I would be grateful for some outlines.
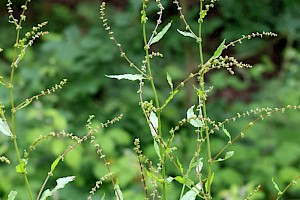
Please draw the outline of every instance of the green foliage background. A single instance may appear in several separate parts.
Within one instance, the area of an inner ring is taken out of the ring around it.
[[[104,74],[119,74],[131,72],[125,61],[119,56],[120,54],[101,26],[98,1],[79,2],[72,6],[58,2],[32,1],[27,15],[28,19],[24,29],[29,29],[37,23],[48,20],[50,34],[43,38],[27,51],[16,75],[16,97],[20,101],[51,87],[64,78],[68,78],[68,83],[63,90],[42,99],[17,114],[17,131],[22,148],[27,148],[38,136],[47,134],[52,131],[66,130],[80,136],[86,133],[85,123],[90,114],[96,115],[95,124],[103,122],[121,113],[125,114],[123,120],[109,128],[102,130],[97,139],[117,176],[126,199],[143,199],[143,194],[138,169],[137,159],[133,151],[134,138],[141,138],[143,152],[151,158],[156,156],[148,127],[139,108],[138,101],[137,86],[132,83],[107,79]],[[256,39],[236,46],[230,53],[240,60],[255,65],[250,71],[238,70],[236,76],[230,76],[224,71],[216,71],[210,74],[208,83],[214,87],[208,101],[208,110],[211,119],[219,121],[232,116],[236,113],[259,107],[280,107],[300,104],[300,53],[299,49],[300,35],[300,2],[296,0],[254,0],[250,1],[228,0],[220,0],[217,7],[209,15],[204,24],[206,55],[210,55],[222,40],[230,41],[252,32],[261,31],[273,31],[279,34],[279,38],[262,40]],[[298,111],[287,111],[284,115],[277,114],[261,122],[248,132],[245,138],[231,147],[236,152],[234,157],[215,169],[214,192],[218,199],[223,199],[228,193],[235,194],[238,187],[244,186],[252,189],[258,184],[262,184],[261,192],[257,195],[257,199],[273,199],[277,193],[271,181],[273,176],[281,189],[300,173],[300,146],[299,127],[300,115]],[[173,20],[170,31],[156,48],[164,54],[164,58],[156,61],[154,72],[161,96],[167,96],[169,92],[166,77],[167,71],[177,83],[193,70],[199,60],[195,60],[196,48],[188,38],[183,38],[176,32],[176,28],[184,28],[171,1],[163,1],[166,8],[163,20],[165,24]],[[90,189],[106,171],[105,166],[89,144],[83,144],[70,153],[58,168],[47,188],[53,187],[55,178],[70,175],[77,175],[76,181],[59,193],[59,199],[85,199]],[[143,59],[140,19],[140,1],[130,0],[119,7],[109,3],[106,13],[116,36],[129,58],[137,62]],[[28,165],[29,177],[35,192],[39,189],[55,157],[64,151],[72,142],[70,140],[47,140],[33,152]],[[8,23],[4,1],[0,3],[0,47],[5,50],[0,56],[0,74],[8,76],[13,53],[14,27]],[[192,95],[192,83],[185,91],[181,92],[163,115],[168,121],[162,128],[166,131],[184,117],[187,108],[195,102],[197,97]],[[21,179],[10,165],[0,164],[0,198],[4,198],[12,188],[25,193]],[[186,125],[174,139],[178,149],[178,156],[187,162],[194,151],[192,147],[194,133]],[[0,135],[0,154],[14,160],[15,156],[10,139]],[[193,6],[198,1],[185,1],[186,15],[192,27],[197,25],[195,18],[197,11]],[[212,144],[216,153],[227,141],[225,134],[221,132],[213,135]],[[245,119],[229,125],[225,128],[234,136],[250,121]],[[113,187],[108,181],[100,189],[99,196],[106,193],[107,199],[113,198]],[[287,198],[300,198],[299,183],[287,192]],[[0,92],[0,99],[9,109],[9,93],[1,87]],[[156,5],[150,9],[150,20],[153,27],[156,19]],[[146,87],[144,93],[147,99],[151,99],[151,94]],[[167,173],[172,174],[174,170],[170,168]]]

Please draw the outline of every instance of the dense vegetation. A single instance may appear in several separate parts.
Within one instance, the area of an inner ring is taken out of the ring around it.
[[[42,1],[31,3],[26,22],[23,26],[24,32],[37,24],[46,20],[50,22],[46,28],[50,33],[35,43],[33,48],[28,48],[15,77],[15,91],[16,99],[25,99],[39,93],[66,78],[68,82],[63,89],[41,99],[16,115],[16,131],[23,133],[17,137],[22,141],[20,149],[26,148],[41,135],[45,135],[53,131],[58,132],[62,130],[81,136],[85,135],[88,115],[95,114],[94,126],[123,113],[123,119],[106,129],[101,130],[96,140],[105,153],[119,181],[125,199],[143,199],[144,195],[140,180],[139,167],[135,153],[133,142],[136,137],[142,138],[142,150],[150,159],[157,156],[153,148],[153,140],[149,135],[149,128],[142,116],[136,92],[139,88],[136,84],[111,80],[103,75],[108,74],[121,74],[128,73],[127,63],[120,57],[120,53],[103,28],[99,16],[99,1],[75,2],[71,5],[57,1],[51,3]],[[244,69],[238,69],[235,76],[230,76],[225,70],[211,71],[206,81],[208,85],[215,86],[209,95],[207,107],[213,120],[220,121],[241,112],[260,107],[281,107],[300,104],[300,58],[299,43],[300,19],[299,0],[254,0],[250,1],[228,0],[220,0],[217,7],[211,10],[204,24],[204,58],[208,58],[223,40],[230,41],[253,32],[273,31],[280,35],[276,38],[256,39],[244,42],[227,51],[239,60],[254,65],[247,73]],[[286,111],[284,115],[278,113],[258,123],[245,137],[230,148],[237,153],[229,160],[213,170],[218,177],[214,182],[213,192],[219,200],[230,194],[238,196],[242,188],[250,192],[260,183],[262,187],[257,195],[257,199],[273,199],[278,195],[272,182],[272,176],[280,188],[284,188],[293,179],[299,175],[300,156],[299,111]],[[181,36],[176,31],[176,27],[184,27],[172,2],[162,1],[165,8],[163,19],[164,25],[172,19],[173,23],[169,33],[154,47],[164,53],[164,59],[154,61],[159,68],[154,68],[159,95],[166,98],[169,93],[165,72],[168,72],[177,86],[187,75],[198,70],[193,67],[198,64],[197,50],[189,38],[177,39]],[[85,143],[70,152],[65,159],[64,166],[60,166],[49,184],[55,185],[55,178],[76,174],[76,180],[59,193],[59,199],[84,199],[97,180],[105,174],[105,167],[90,144]],[[142,36],[140,21],[140,9],[143,1],[129,0],[120,4],[112,2],[107,5],[106,11],[109,22],[115,31],[115,36],[126,51],[126,55],[134,62],[144,59]],[[39,189],[52,161],[63,152],[68,145],[72,145],[72,141],[48,139],[32,153],[28,167],[28,175],[35,194]],[[9,24],[5,5],[3,0],[0,4],[0,47],[4,49],[0,56],[0,75],[9,80],[10,63],[14,55],[15,27]],[[189,83],[185,91],[180,92],[175,100],[168,105],[168,110],[161,115],[165,120],[164,129],[168,130],[179,122],[189,107],[198,100],[193,91],[193,83]],[[6,198],[12,188],[26,194],[23,181],[10,165],[0,163],[0,198]],[[195,150],[186,144],[191,143],[191,127],[184,126],[174,141],[179,150],[176,154],[184,165],[188,165],[189,159],[184,163],[186,155],[192,155]],[[183,10],[193,29],[197,26],[197,1],[182,1]],[[12,161],[17,163],[10,138],[0,135],[0,156],[4,155]],[[250,120],[243,119],[236,123],[230,123],[225,128],[231,133],[238,133]],[[149,32],[155,27],[157,7],[149,4]],[[227,142],[226,135],[215,134],[211,145],[221,148]],[[10,108],[9,93],[0,87],[0,100],[6,108]],[[106,193],[108,200],[114,194],[110,181],[101,186],[100,194]],[[300,198],[299,184],[291,188],[285,196],[290,199]],[[143,90],[146,100],[151,98],[150,87]],[[175,169],[168,168],[168,174],[176,173]],[[216,149],[213,155],[221,149]]]

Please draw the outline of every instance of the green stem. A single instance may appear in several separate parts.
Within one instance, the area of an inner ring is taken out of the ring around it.
[[[149,80],[151,85],[155,100],[155,102],[157,110],[156,114],[158,119],[158,137],[162,138],[161,123],[161,117],[160,112],[161,114],[159,99],[157,93],[157,92],[153,79],[152,74],[150,61],[149,56],[149,49],[150,47],[148,46],[146,30],[146,22],[143,23],[143,33],[144,47],[146,55],[147,68]],[[165,163],[166,157],[162,150],[164,150],[161,144],[159,147],[161,154],[161,159],[162,177],[164,181],[162,183],[162,199],[164,200],[168,199],[165,197],[167,196],[166,187],[166,172]],[[143,3],[143,12],[147,12],[145,10],[146,6],[146,2],[144,0]]]
[[[210,184],[212,175],[211,156],[211,147],[207,121],[208,120],[204,120],[205,125],[204,126],[205,133],[206,137],[207,147],[208,165],[207,180],[207,186],[206,197],[207,199],[211,199],[211,189]],[[203,46],[202,39],[202,25],[203,21],[200,17],[201,13],[203,9],[203,4],[202,0],[200,0],[199,15],[199,25],[198,29],[199,39],[199,50],[200,64],[200,68],[204,67],[203,51],[202,44]],[[200,75],[199,85],[201,90],[200,101],[201,99],[200,106],[202,107],[203,117],[205,119],[207,118],[206,102],[205,91],[205,82],[204,78],[205,72]],[[200,130],[203,131],[203,129]]]
[[[17,137],[15,131],[15,114],[14,95],[13,88],[14,74],[16,66],[15,63],[17,56],[17,45],[15,45],[14,50],[14,57],[13,62],[11,66],[11,70],[9,87],[10,93],[11,113],[11,127],[12,139],[14,144],[14,148],[16,153],[19,164],[22,165],[23,163],[22,159],[21,158],[20,152],[17,141]],[[29,194],[30,200],[33,200],[33,197],[29,182],[27,175],[26,168],[24,173],[23,174],[25,183]],[[18,43],[20,36],[20,30],[18,27],[17,31],[15,44],[19,44]],[[20,19],[18,26],[21,27],[22,23],[22,19]],[[26,1],[25,6],[27,6],[28,1]],[[22,15],[24,15],[25,10],[23,10]]]

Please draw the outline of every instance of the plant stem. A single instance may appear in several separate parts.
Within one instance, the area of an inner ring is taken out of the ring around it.
[[[147,68],[149,80],[151,85],[155,100],[156,108],[158,108],[156,112],[156,113],[158,120],[158,137],[162,138],[161,123],[160,106],[159,99],[157,93],[157,92],[153,79],[152,74],[150,61],[149,56],[149,48],[150,48],[147,41],[146,26],[146,22],[144,22],[142,28],[143,26],[143,33],[144,47],[146,55]],[[166,174],[165,163],[166,157],[164,153],[163,152],[164,149],[163,149],[162,145],[159,145],[160,152],[162,160],[161,158],[162,177],[163,178],[162,187],[162,199],[164,200],[168,199],[166,197],[167,194],[166,189]],[[146,3],[147,2],[143,1],[143,12],[146,12],[145,7],[146,9]]]
[[[17,137],[15,131],[15,111],[13,85],[15,68],[16,68],[15,62],[17,57],[17,46],[20,36],[20,30],[19,28],[17,29],[16,40],[14,50],[14,58],[11,66],[11,70],[9,87],[10,93],[11,113],[11,129],[12,137],[11,137],[13,141],[15,150],[17,157],[18,161],[20,165],[24,165],[24,163],[21,158],[19,149],[17,141]],[[23,172],[25,184],[29,194],[30,200],[33,200],[33,197],[29,182],[27,175],[26,168],[24,174]],[[22,19],[20,19],[18,26],[21,27],[22,23]],[[23,10],[22,15],[24,15],[25,10]],[[26,1],[25,5],[27,5],[28,1]]]
[[[210,186],[212,173],[211,158],[211,148],[209,135],[208,128],[207,120],[205,120],[204,121],[204,128],[206,136],[207,148],[208,166],[207,179],[206,198],[207,199],[211,199],[211,188]],[[205,73],[201,73],[203,74],[200,74],[199,85],[201,90],[200,101],[199,103],[202,109],[203,117],[205,119],[207,118],[206,102],[205,87],[205,82],[204,77]],[[205,66],[204,65],[203,55],[202,42],[202,25],[203,21],[200,16],[203,9],[203,4],[202,0],[200,0],[199,13],[199,19],[198,24],[199,22],[198,30],[198,34],[200,39],[199,42],[199,50],[200,64],[200,68]]]

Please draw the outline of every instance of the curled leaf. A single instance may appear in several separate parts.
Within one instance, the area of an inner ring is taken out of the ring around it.
[[[191,125],[197,128],[202,127],[203,127],[204,124],[203,121],[198,118],[197,117],[194,113],[193,109],[194,109],[195,106],[194,105],[188,109],[187,114],[187,119]]]
[[[142,78],[144,77],[140,74],[123,74],[121,75],[105,75],[106,77],[111,78],[117,79],[120,80],[124,79],[133,81],[138,80],[144,79]]]
[[[186,37],[190,37],[196,39],[198,38],[196,37],[195,36],[195,35],[190,32],[182,31],[178,29],[176,30],[182,35]]]

